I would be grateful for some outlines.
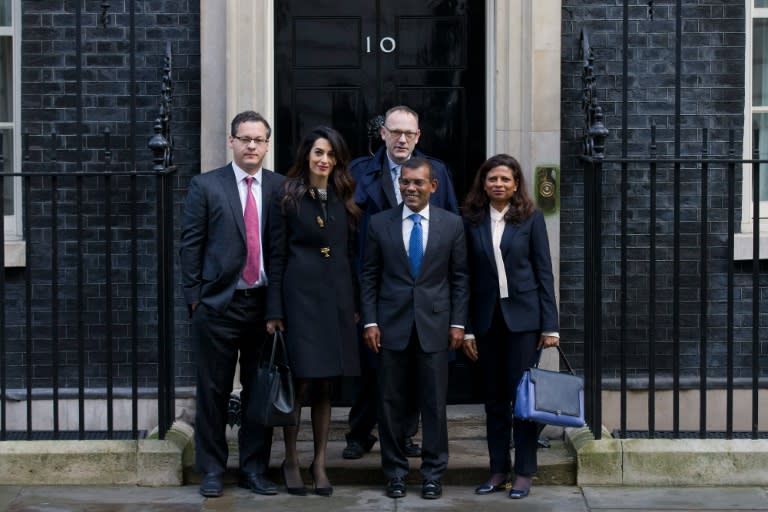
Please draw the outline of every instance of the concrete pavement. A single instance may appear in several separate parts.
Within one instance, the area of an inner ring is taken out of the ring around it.
[[[405,499],[393,500],[384,496],[381,488],[368,486],[337,486],[331,498],[315,496],[298,497],[285,494],[269,497],[259,496],[233,486],[227,486],[223,498],[206,499],[198,495],[196,486],[188,485],[179,487],[145,488],[129,486],[0,486],[0,512],[149,512],[246,511],[281,512],[290,511],[313,512],[358,511],[364,512],[409,511],[461,511],[506,512],[518,510],[529,512],[555,511],[559,512],[678,511],[768,511],[768,487],[660,487],[656,488],[614,487],[535,486],[527,499],[516,501],[510,500],[502,493],[486,496],[474,496],[471,486],[445,486],[443,499],[426,501],[419,497],[420,486],[409,486],[409,494]]]

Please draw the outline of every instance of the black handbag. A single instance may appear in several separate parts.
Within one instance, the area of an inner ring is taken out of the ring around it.
[[[584,386],[583,379],[575,375],[561,348],[557,346],[559,354],[568,369],[568,373],[538,369],[538,358],[534,367],[525,370],[516,390],[516,399],[513,413],[516,418],[546,424],[567,427],[581,427],[585,425],[584,404]]]
[[[294,412],[295,398],[292,375],[288,362],[288,358],[282,332],[276,330],[273,339],[269,359],[264,358],[263,348],[260,356],[255,378],[256,385],[251,394],[253,407],[247,411],[248,416],[253,418],[255,422],[269,427],[282,426],[293,426],[298,424],[298,415]],[[282,357],[278,357],[278,351],[282,351]]]

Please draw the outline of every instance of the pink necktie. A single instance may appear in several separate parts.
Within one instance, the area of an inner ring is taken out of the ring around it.
[[[244,213],[244,220],[246,232],[247,248],[247,260],[242,275],[247,284],[252,285],[258,281],[260,274],[260,251],[259,228],[259,218],[255,200],[252,191],[251,187],[254,177],[245,177],[247,189],[246,203]]]

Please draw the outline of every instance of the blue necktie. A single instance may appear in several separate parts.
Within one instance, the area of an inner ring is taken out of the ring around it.
[[[409,217],[414,223],[410,236],[409,243],[409,259],[413,272],[414,276],[418,276],[423,256],[423,238],[421,222],[421,215],[414,213]]]

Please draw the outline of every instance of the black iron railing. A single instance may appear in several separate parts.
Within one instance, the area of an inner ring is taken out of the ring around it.
[[[13,155],[14,147],[3,147],[0,137],[0,169],[10,153],[16,161],[23,159],[20,173],[0,173],[4,199],[13,199],[16,218],[21,218],[21,233],[6,229],[0,246],[0,439],[141,438],[145,429],[157,428],[162,439],[175,418],[173,177],[173,138],[171,133],[172,71],[171,43],[166,43],[159,100],[159,113],[150,139],[151,160],[139,139],[137,127],[145,126],[137,102],[144,81],[138,81],[135,0],[114,7],[108,2],[90,6],[74,2],[74,53],[67,62],[73,62],[66,94],[72,97],[68,122],[49,126],[64,126],[61,132],[41,133],[47,124],[38,120],[37,111],[29,110],[22,135],[22,155]],[[94,104],[94,95],[86,89],[94,75],[84,68],[95,41],[104,40],[110,54],[125,51],[114,68],[127,68],[123,123],[114,120],[116,108],[85,110]],[[106,32],[114,15],[125,14],[126,44],[111,45],[116,33]],[[23,245],[23,262],[10,266],[5,252],[6,242]],[[98,20],[100,32],[84,24]],[[21,190],[11,198],[4,197],[11,189]]]
[[[743,158],[738,154],[735,130],[728,131],[728,140],[712,141],[707,127],[697,128],[699,153],[682,155],[679,108],[669,118],[674,119],[673,142],[665,141],[672,155],[659,155],[655,123],[650,126],[646,154],[629,155],[627,69],[625,57],[620,157],[606,156],[607,131],[598,101],[593,54],[586,31],[582,33],[584,100],[584,273],[584,367],[589,424],[598,439],[601,435],[604,391],[619,392],[619,423],[615,430],[616,436],[765,438],[768,428],[760,423],[760,395],[768,386],[768,332],[765,328],[768,279],[760,252],[761,216],[759,191],[768,160],[759,158],[756,133],[753,158]],[[749,395],[751,421],[736,427],[737,393]],[[750,173],[752,194],[746,222],[737,222],[741,217],[742,184]],[[735,260],[736,236],[745,236],[751,244],[751,259]],[[682,397],[690,391],[697,392],[698,411],[683,405]],[[677,51],[676,104],[680,104],[680,55]],[[646,407],[629,406],[630,397],[642,396]],[[662,393],[671,394],[669,405],[658,400]],[[624,55],[627,55],[627,28],[625,22]],[[679,48],[681,24],[678,15],[677,38]],[[722,401],[711,398],[718,393],[724,397]],[[712,154],[711,147],[719,148],[717,156]]]
[[[163,166],[151,171],[112,171],[106,157],[103,172],[36,171],[0,175],[1,180],[21,180],[24,224],[25,266],[7,269],[0,278],[0,438],[72,437],[72,424],[82,440],[98,430],[108,438],[124,436],[140,437],[139,398],[156,401],[157,423],[162,437],[174,419],[173,201],[171,180],[177,169]],[[10,405],[25,402],[23,433],[9,426],[9,419],[20,412]],[[130,419],[116,426],[117,399],[127,399],[130,404]],[[0,244],[0,264],[5,262],[4,244]],[[94,423],[90,416],[103,414],[103,421]],[[64,427],[60,418],[70,418],[76,413],[77,421],[68,420]],[[103,136],[108,149],[109,134]]]

